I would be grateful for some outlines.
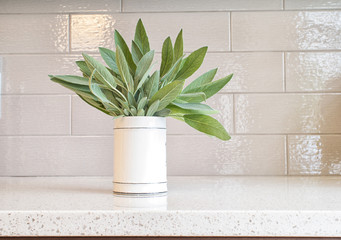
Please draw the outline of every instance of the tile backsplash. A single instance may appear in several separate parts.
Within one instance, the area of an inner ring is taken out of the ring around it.
[[[42,176],[111,175],[113,154],[112,118],[90,107],[71,92],[49,80],[47,74],[80,74],[74,62],[81,58],[81,52],[86,52],[98,58],[97,46],[112,48],[114,44],[113,35],[116,28],[124,37],[131,39],[138,19],[142,18],[150,38],[151,47],[157,51],[156,60],[160,63],[160,53],[163,40],[170,34],[173,40],[180,29],[184,29],[184,49],[187,53],[207,44],[209,49],[202,67],[189,81],[212,68],[219,67],[217,78],[233,73],[235,78],[218,94],[207,101],[221,112],[217,117],[232,135],[232,140],[225,142],[206,136],[173,119],[168,120],[167,160],[169,175],[341,175],[341,1],[337,0],[167,0],[55,0],[0,0],[0,176]]]

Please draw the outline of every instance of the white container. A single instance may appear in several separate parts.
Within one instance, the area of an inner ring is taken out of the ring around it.
[[[166,148],[166,119],[163,117],[147,117],[122,117],[114,120],[114,178],[113,182],[114,186],[113,190],[115,194],[143,195],[156,194],[165,194],[167,190]]]

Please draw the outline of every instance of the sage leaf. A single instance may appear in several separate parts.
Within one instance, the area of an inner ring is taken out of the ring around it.
[[[156,101],[152,103],[149,107],[147,111],[146,116],[153,116],[159,107],[160,101],[161,100],[156,100]]]
[[[122,52],[123,53],[128,64],[129,68],[133,74],[136,70],[136,66],[132,58],[132,54],[131,54],[129,49],[125,41],[118,31],[116,29],[114,35],[114,36],[116,47],[117,48],[117,46],[121,48]],[[116,58],[116,62],[117,64],[117,60]],[[117,51],[117,49],[115,50]]]
[[[142,52],[141,51],[137,45],[133,40],[132,42],[131,48],[132,50],[132,57],[135,64],[137,65],[140,60],[143,56]]]
[[[117,45],[116,54],[116,62],[121,76],[123,81],[127,87],[128,91],[133,92],[134,90],[134,85],[132,77],[129,71],[129,67],[124,54],[120,47],[118,46]]]
[[[173,62],[176,62],[179,58],[183,56],[183,34],[182,36],[183,30],[181,29],[177,36],[174,46],[174,57]]]
[[[169,37],[164,41],[162,49],[162,58],[160,70],[160,77],[164,76],[172,66],[173,62],[173,50],[172,43],[170,37]]]
[[[91,74],[91,72],[87,65],[86,66],[86,62],[84,61],[76,61],[76,63],[79,68],[83,74],[83,76],[89,78]]]
[[[187,124],[201,132],[205,133],[209,135],[214,136],[222,140],[228,140],[231,138],[222,125],[215,119],[209,116],[201,114],[187,114],[189,115],[184,115],[184,119]]]
[[[185,101],[191,103],[198,103],[202,102],[206,100],[206,96],[205,93],[201,92],[198,92],[194,93],[181,93],[177,98],[177,99]]]
[[[198,103],[177,103],[173,102],[167,106],[167,109],[170,109],[172,115],[176,115],[195,114],[203,114],[207,115],[214,114],[218,113],[218,111],[213,109],[209,106],[204,104]]]
[[[135,85],[137,86],[138,84],[141,80],[144,75],[150,67],[152,63],[154,55],[154,51],[152,50],[144,55],[139,62],[137,66],[134,78]]]
[[[158,91],[159,79],[159,71],[155,71],[152,75],[146,82],[144,86],[145,93],[147,94],[148,99],[149,99]]]
[[[116,59],[116,53],[113,51],[109,49],[101,47],[99,47],[99,51],[103,59],[110,69],[114,71],[117,74],[119,74],[119,71],[116,62],[115,57]]]
[[[150,51],[149,41],[147,35],[147,34],[141,19],[139,19],[137,24],[136,27],[135,33],[134,40],[141,51],[143,55]]]
[[[189,91],[207,83],[211,82],[216,74],[217,70],[217,68],[215,68],[203,74],[190,83],[183,91],[183,93],[189,92]]]

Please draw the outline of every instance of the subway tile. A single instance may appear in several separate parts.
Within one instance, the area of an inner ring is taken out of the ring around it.
[[[241,12],[232,13],[232,51],[282,51],[305,50],[330,50],[341,49],[341,11],[278,11],[276,12],[249,12],[245,13]]]
[[[120,12],[120,0],[98,0],[94,1],[90,0],[75,1],[71,0],[31,0],[27,1],[19,0],[0,0],[0,13],[60,13],[77,12],[81,13],[88,12]]]
[[[81,56],[71,55],[3,55],[2,58],[3,63],[2,72],[2,94],[49,94],[70,93],[70,91],[63,87],[51,81],[48,76],[49,74],[56,75],[64,75],[68,74],[77,75],[81,75],[81,74],[76,65],[75,61],[81,59]]]
[[[1,28],[0,29],[0,53],[53,53],[68,52],[68,15],[27,15],[6,14],[4,15],[0,15]]]
[[[259,0],[255,1],[251,0],[215,0],[211,1],[201,0],[188,0],[184,1],[180,0],[169,0],[165,1],[153,0],[147,0],[143,1],[143,3],[139,0],[123,0],[123,12],[161,12],[174,11],[178,12],[187,11],[216,11],[251,10],[282,10],[282,0]]]
[[[212,115],[212,117],[216,118],[226,129],[229,133],[233,133],[233,96],[225,94],[218,94],[207,100],[207,104],[220,112],[216,115]],[[186,135],[186,134],[191,135],[195,134],[206,135],[201,133],[189,126],[185,123],[181,121],[169,117],[167,120],[167,133],[171,135],[171,134]]]
[[[278,136],[274,135],[270,136],[259,136],[255,135],[235,136],[233,135],[231,140],[225,142],[208,136],[168,136],[167,143],[168,174],[173,175],[285,175],[285,136]]]
[[[332,10],[337,9],[341,9],[341,1],[339,0],[285,0],[285,9],[288,10],[310,9],[330,9]]]
[[[0,167],[0,176],[61,176],[66,175],[70,176],[95,175],[112,175],[113,149],[113,141],[112,137],[73,137],[69,136],[65,137],[57,136],[38,136],[22,137],[0,137],[0,150],[1,154]]]
[[[201,67],[189,80],[189,81],[214,68],[218,67],[218,70],[215,79],[220,79],[232,73],[235,75],[222,91],[225,92],[283,92],[283,60],[282,53],[277,53],[263,52],[261,53],[208,53]]]
[[[70,96],[40,96],[34,95],[30,96],[26,95],[27,96],[14,95],[16,96],[2,96],[0,99],[0,135],[64,135],[70,133]]]
[[[289,163],[288,163],[290,175],[341,175],[341,135],[297,135],[295,136],[289,136],[288,140],[289,144]]]
[[[341,104],[341,94],[262,94],[236,95],[235,101],[236,121],[236,133],[256,133],[273,134],[318,133],[341,133],[341,123],[339,120],[341,116],[340,108]]]
[[[72,135],[113,135],[113,117],[109,116],[86,103],[81,99],[77,96],[72,96]]]
[[[313,52],[297,53],[292,52],[286,54],[286,87],[287,91],[312,91],[335,92],[341,92],[341,52]]]
[[[229,13],[140,13],[138,14],[125,14],[103,15],[71,15],[71,45],[72,51],[98,51],[97,47],[100,46],[109,48],[113,48],[114,44],[114,30],[117,29],[126,40],[129,46],[134,34],[136,23],[140,17],[143,21],[149,37],[151,48],[161,52],[163,42],[168,36],[172,37],[174,43],[176,37],[181,28],[183,29],[184,39],[184,51],[192,51],[206,45],[209,46],[209,51],[229,51]]]

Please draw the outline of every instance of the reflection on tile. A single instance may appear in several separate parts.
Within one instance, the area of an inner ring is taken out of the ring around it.
[[[138,14],[125,14],[103,15],[72,15],[71,20],[71,45],[72,51],[98,51],[97,46],[113,48],[114,44],[113,34],[116,28],[126,40],[128,45],[133,37],[136,23],[140,17],[143,21],[149,37],[151,48],[161,52],[163,41],[170,35],[174,42],[177,35],[181,28],[184,30],[184,51],[192,51],[204,46],[209,46],[209,51],[225,51],[229,50],[229,13],[140,13]]]
[[[112,137],[75,137],[41,136],[31,137],[0,137],[0,150],[1,154],[0,169],[0,175],[5,176],[60,176],[65,175],[76,176],[89,175],[87,176],[106,175],[112,175],[113,152],[112,151],[113,141]]]
[[[97,1],[89,0],[76,1],[72,0],[31,0],[27,1],[17,0],[1,0],[1,4],[0,13],[51,13],[74,12],[120,12],[120,0],[95,0]]]
[[[223,141],[207,136],[168,136],[167,143],[168,174],[173,175],[285,175],[285,136],[233,136],[230,141]]]
[[[66,52],[68,51],[68,15],[32,15],[0,15],[1,28],[0,29],[0,53],[43,53]]]
[[[244,13],[240,12],[232,13],[232,50],[237,51],[251,51],[306,50],[324,50],[341,49],[341,11],[322,11],[318,12],[312,11],[307,12],[285,11],[280,12],[250,12]]]
[[[236,95],[235,105],[236,113],[236,132],[239,133],[288,133],[341,133],[341,121],[339,121],[341,114],[340,110],[341,104],[341,94],[332,94],[328,95],[318,94],[269,94],[265,95],[255,94]]]
[[[306,135],[304,136],[289,136],[289,174],[292,175],[341,175],[341,135],[327,135],[323,136],[319,135]]]
[[[341,7],[341,1],[339,0],[285,0],[285,8],[286,10],[305,9],[340,9]]]
[[[318,53],[286,53],[286,87],[287,91],[327,91],[336,92],[341,91],[341,53],[337,52],[322,52]]]
[[[16,95],[14,96],[2,96],[1,99],[2,109],[0,123],[0,135],[50,135],[48,134],[64,135],[70,133],[70,96],[24,96]]]
[[[282,10],[282,0],[256,0],[258,1],[250,0],[215,0],[211,1],[201,0],[188,0],[184,1],[180,0],[169,0],[165,1],[153,0],[144,0],[143,3],[139,0],[123,0],[123,12],[150,12],[185,11],[218,11],[241,10]]]
[[[72,135],[113,135],[113,118],[87,104],[81,99],[77,96],[72,96]]]
[[[218,70],[215,79],[219,79],[233,73],[234,77],[222,91],[225,92],[283,92],[283,68],[282,53],[268,53],[264,52],[262,53],[208,53],[201,68],[189,79],[189,81],[193,80],[205,72],[218,67]]]
[[[3,85],[2,94],[45,94],[66,93],[70,93],[72,92],[63,87],[62,87],[55,83],[50,81],[48,74],[59,75],[57,74],[63,75],[70,74],[77,75],[81,75],[74,61],[81,59],[81,56],[71,55],[4,55],[3,58],[4,63],[3,74]]]

